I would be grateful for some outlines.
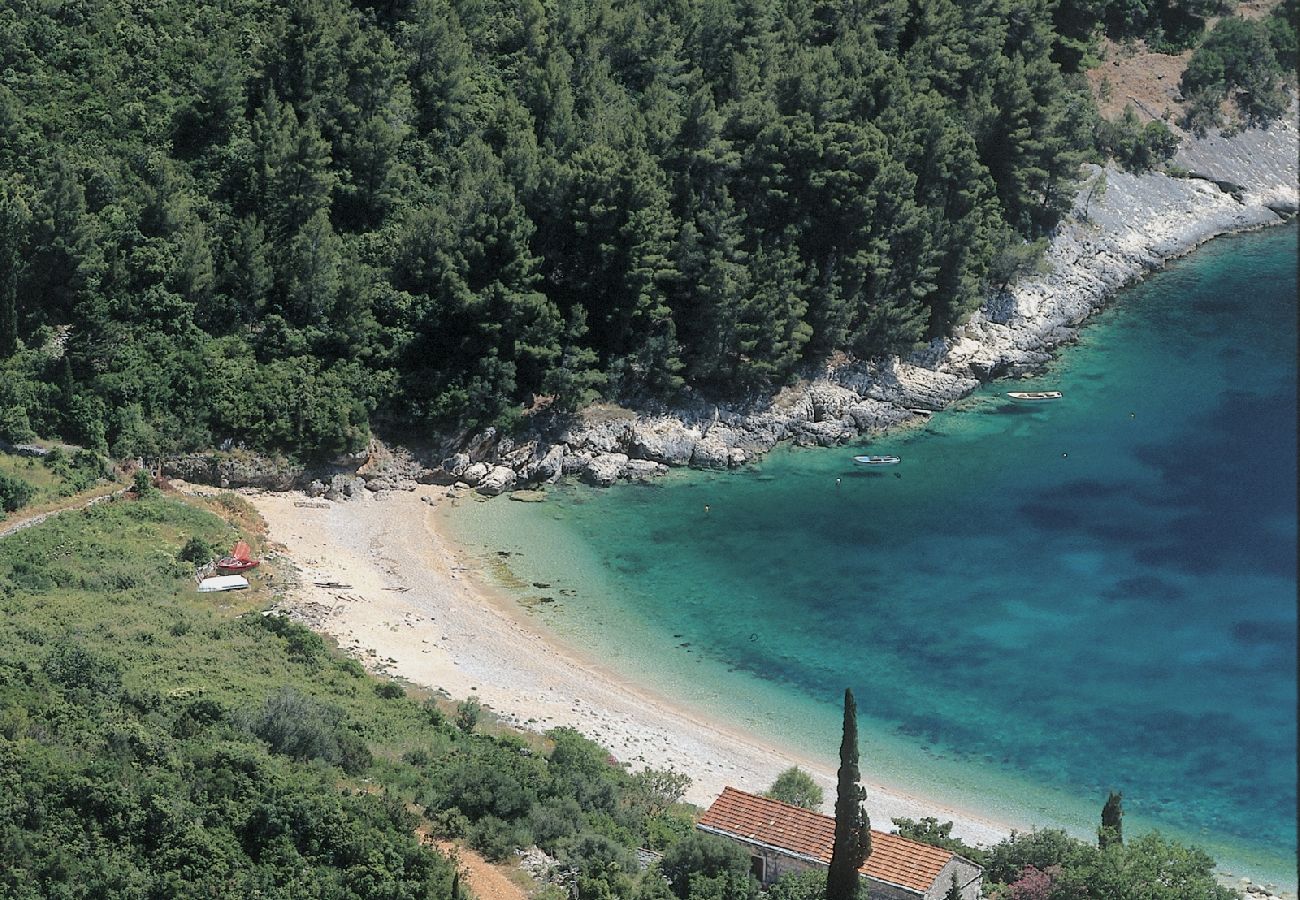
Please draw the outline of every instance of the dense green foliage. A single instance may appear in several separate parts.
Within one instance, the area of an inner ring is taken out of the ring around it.
[[[810,774],[796,767],[792,767],[779,774],[764,796],[811,810],[820,810],[824,797],[823,791]]]
[[[1176,52],[1194,45],[1199,38],[1209,17],[1229,12],[1235,5],[1236,0],[1109,0],[1102,3],[1104,10],[1103,16],[1107,33],[1118,39],[1143,38],[1153,48],[1163,52]]]
[[[1164,122],[1159,120],[1150,120],[1145,125],[1141,124],[1133,107],[1128,104],[1117,121],[1102,120],[1098,122],[1097,137],[1099,149],[1127,170],[1139,172],[1148,170],[1170,159],[1177,150],[1178,139]]]
[[[934,817],[924,817],[918,821],[905,818],[892,818],[895,833],[912,840],[943,848],[980,865],[986,865],[986,850],[969,845],[951,835],[953,821],[941,823]]]
[[[989,852],[985,876],[990,895],[1005,900],[1120,900],[1139,897],[1149,900],[1233,900],[1241,895],[1220,885],[1214,877],[1214,862],[1202,851],[1170,842],[1157,833],[1146,834],[1126,844],[1115,842],[1101,849],[1067,836],[1064,832],[1049,830],[1016,835],[994,846]]]
[[[0,404],[3,418],[127,457],[235,441],[327,457],[359,446],[373,421],[410,429],[510,420],[535,395],[552,395],[561,409],[594,397],[670,396],[683,387],[730,392],[781,383],[801,364],[839,348],[862,354],[909,348],[948,329],[976,306],[996,254],[1047,229],[1068,206],[1079,161],[1092,144],[1093,115],[1075,56],[1057,51],[1094,33],[1101,11],[1076,12],[1068,39],[1044,0],[859,4],[816,0],[654,0],[631,4],[481,0],[162,1],[128,12],[108,0],[15,1],[0,11]]]
[[[1220,123],[1220,105],[1230,98],[1244,119],[1251,124],[1264,123],[1283,115],[1289,100],[1283,77],[1295,70],[1297,13],[1295,0],[1287,0],[1278,5],[1267,19],[1255,21],[1239,18],[1225,18],[1218,22],[1193,55],[1181,78],[1181,89],[1188,100],[1187,126],[1200,131]]]
[[[1123,822],[1122,793],[1111,791],[1103,807],[1101,815],[1101,825],[1098,833],[1099,845],[1104,851],[1110,844],[1123,844]]]

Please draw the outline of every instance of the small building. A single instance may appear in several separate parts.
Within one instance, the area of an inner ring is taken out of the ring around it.
[[[753,873],[766,888],[786,873],[829,867],[834,840],[834,818],[757,795],[727,787],[696,824],[699,829],[740,843],[751,855]],[[872,852],[859,871],[871,900],[944,900],[950,890],[955,873],[962,900],[979,900],[983,868],[951,851],[872,829]]]

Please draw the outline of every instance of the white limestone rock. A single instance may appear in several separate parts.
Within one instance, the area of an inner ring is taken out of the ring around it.
[[[497,465],[480,481],[476,488],[479,493],[488,496],[496,496],[512,488],[516,482],[516,473],[512,468],[502,465]]]
[[[598,486],[609,486],[625,475],[630,458],[624,453],[606,453],[593,457],[588,463],[583,473],[583,477],[589,482]]]
[[[472,487],[478,485],[488,474],[492,468],[487,463],[480,462],[473,463],[467,467],[459,474],[460,480]]]
[[[665,418],[648,421],[638,421],[631,426],[629,434],[630,455],[672,466],[684,466],[690,463],[694,450],[701,437],[700,431],[676,419]]]
[[[625,467],[624,477],[632,481],[648,481],[666,475],[670,468],[664,463],[641,459],[629,459]]]

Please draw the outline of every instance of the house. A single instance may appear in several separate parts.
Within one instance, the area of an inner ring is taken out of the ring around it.
[[[786,873],[829,867],[834,840],[834,818],[727,786],[696,825],[699,829],[737,842],[750,852],[754,874],[765,887]],[[943,900],[952,887],[952,876],[956,874],[962,900],[978,900],[983,869],[951,851],[872,829],[872,852],[859,871],[867,886],[869,900]]]

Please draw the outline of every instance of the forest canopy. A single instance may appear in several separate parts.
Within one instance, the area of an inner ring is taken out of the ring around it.
[[[1079,68],[1113,4],[1024,0],[652,0],[616,3],[605,0],[157,0],[13,0],[0,11],[0,439],[53,435],[120,455],[153,455],[229,442],[323,458],[359,448],[374,425],[411,432],[506,422],[541,395],[563,411],[595,399],[672,398],[684,389],[727,397],[784,383],[801,365],[840,350],[863,356],[907,350],[948,331],[978,305],[997,261],[1047,232],[1070,204],[1080,161],[1094,151],[1097,119]]]

